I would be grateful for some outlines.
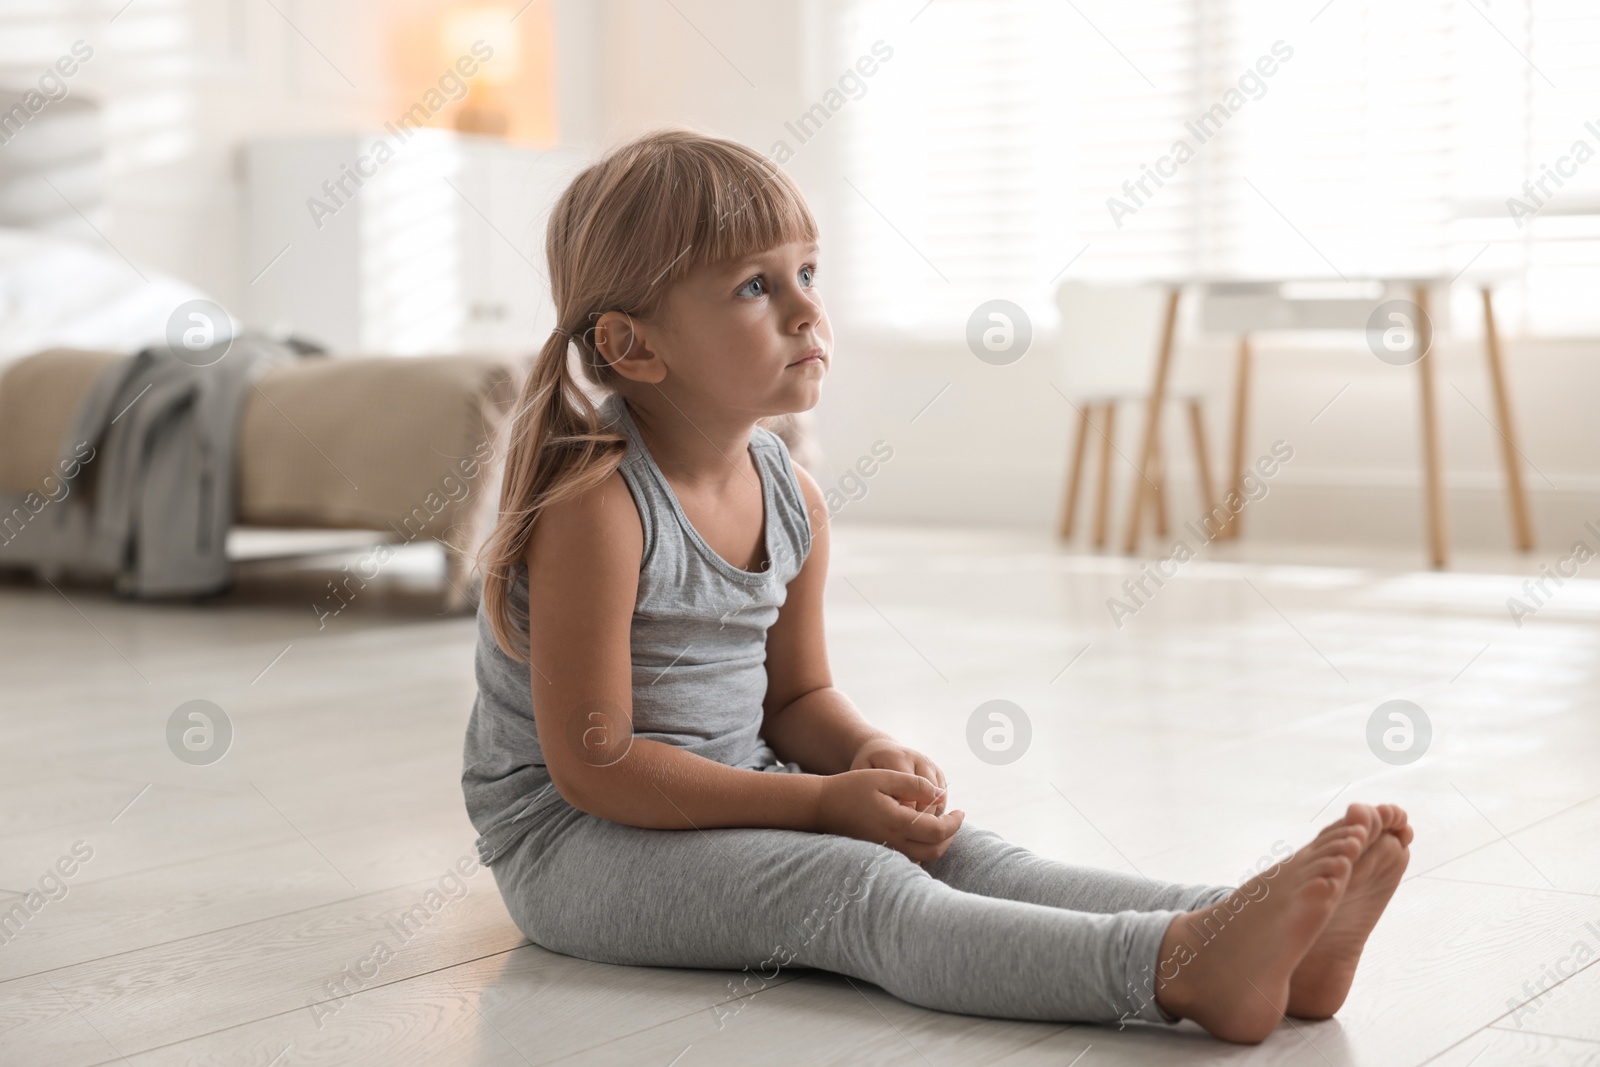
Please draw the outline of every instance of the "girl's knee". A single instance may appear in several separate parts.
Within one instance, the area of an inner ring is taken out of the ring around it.
[[[840,875],[850,899],[860,899],[868,895],[875,886],[933,883],[934,879],[925,865],[888,846],[867,842],[857,842],[840,865]]]
[[[953,872],[970,869],[975,873],[993,873],[992,869],[997,863],[1013,861],[1033,855],[1026,848],[1008,841],[993,831],[965,822],[956,832],[944,854],[925,866],[932,876],[942,881],[949,881]]]

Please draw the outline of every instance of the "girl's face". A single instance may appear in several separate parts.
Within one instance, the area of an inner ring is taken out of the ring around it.
[[[808,410],[819,401],[821,385],[831,363],[833,338],[816,280],[819,248],[816,243],[793,242],[735,261],[703,265],[682,278],[665,297],[656,321],[640,330],[645,344],[666,368],[659,387],[692,403],[702,399],[710,407],[757,418]]]

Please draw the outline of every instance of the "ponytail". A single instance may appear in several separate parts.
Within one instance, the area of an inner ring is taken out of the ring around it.
[[[476,557],[483,570],[483,601],[490,626],[501,649],[514,660],[527,661],[528,627],[526,612],[513,610],[508,593],[524,565],[535,520],[545,507],[579,496],[605,481],[619,467],[627,446],[624,435],[603,431],[595,404],[574,378],[569,363],[570,332],[559,327],[552,332],[535,359],[508,427],[509,438],[501,489],[498,521]]]

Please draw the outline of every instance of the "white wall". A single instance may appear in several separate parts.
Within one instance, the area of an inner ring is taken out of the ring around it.
[[[879,438],[891,443],[895,457],[868,481],[866,497],[847,505],[840,520],[954,521],[1051,529],[1059,516],[1068,454],[1079,417],[1051,383],[1073,396],[1072,384],[1052,357],[1047,337],[1016,364],[998,368],[977,362],[959,339],[943,347],[911,347],[887,338],[866,342],[845,327],[824,407],[824,446],[836,477]],[[1257,348],[1246,454],[1248,463],[1283,439],[1296,453],[1269,482],[1268,496],[1247,508],[1246,526],[1252,537],[1325,543],[1354,542],[1421,549],[1423,527],[1417,370],[1381,364],[1359,341],[1342,349]],[[1523,466],[1540,548],[1570,545],[1584,520],[1600,520],[1600,425],[1593,412],[1600,392],[1600,345],[1594,342],[1511,340],[1506,352],[1522,452],[1535,467]],[[1438,346],[1437,394],[1455,545],[1464,548],[1504,548],[1511,543],[1503,496],[1500,439],[1482,416],[1494,417],[1482,347],[1476,340],[1459,340]],[[1205,393],[1213,472],[1219,482],[1230,439],[1234,364],[1230,342],[1189,340],[1178,347],[1175,385]],[[1173,524],[1200,514],[1187,422],[1174,405],[1163,423],[1164,452],[1174,485]],[[1114,436],[1121,456],[1113,456],[1114,530],[1123,529],[1143,415],[1127,403],[1120,408]],[[1079,507],[1085,518],[1098,461],[1097,438]]]

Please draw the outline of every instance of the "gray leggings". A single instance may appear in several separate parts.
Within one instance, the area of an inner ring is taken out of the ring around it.
[[[1173,884],[1050,860],[965,821],[944,856],[923,866],[887,846],[836,835],[758,828],[667,830],[639,828],[589,815],[561,801],[490,867],[512,919],[531,941],[554,952],[612,964],[746,970],[735,989],[753,993],[784,969],[821,968],[869,981],[911,1004],[957,1013],[1043,1021],[1176,1021],[1154,1001],[1153,980],[1162,936],[1175,915],[1226,898],[1232,887]],[[733,1012],[737,1002],[712,1010]]]

